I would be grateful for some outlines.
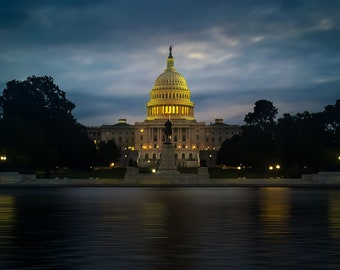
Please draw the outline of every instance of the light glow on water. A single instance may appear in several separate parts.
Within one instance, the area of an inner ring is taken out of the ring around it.
[[[14,228],[16,220],[15,198],[14,196],[10,195],[0,195],[0,249],[4,248],[4,249],[9,247],[12,245],[13,235],[12,237],[12,232]]]
[[[0,269],[100,269],[190,269],[302,269],[339,269],[340,247],[339,243],[340,233],[340,189],[286,188],[241,188],[18,188],[8,188],[0,191]]]
[[[264,234],[274,242],[284,240],[286,234],[289,234],[290,208],[290,189],[286,187],[266,187],[261,189],[260,213],[261,227]]]
[[[329,196],[329,209],[328,216],[329,222],[330,236],[336,239],[340,240],[340,198],[339,194],[335,194],[331,193]]]

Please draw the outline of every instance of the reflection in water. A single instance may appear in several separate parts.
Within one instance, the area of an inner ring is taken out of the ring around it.
[[[259,227],[261,232],[258,239],[261,240],[258,244],[261,251],[259,255],[261,263],[272,261],[272,267],[285,266],[285,262],[286,257],[289,256],[289,251],[282,247],[287,244],[290,231],[289,223],[290,215],[290,194],[291,190],[288,188],[272,187],[260,188],[259,215],[260,222]],[[287,264],[286,267],[290,267]]]
[[[143,229],[145,233],[145,237],[148,238],[154,238],[158,239],[163,238],[167,238],[167,228],[166,230],[167,222],[167,206],[164,204],[144,204],[143,207],[142,211],[143,225]]]
[[[9,248],[12,242],[12,234],[13,228],[15,224],[16,215],[15,206],[15,200],[14,196],[10,195],[0,195],[0,249],[4,249]]]
[[[340,248],[339,244],[340,214],[338,206],[340,202],[340,190],[315,189],[269,188],[60,188],[49,189],[9,189],[0,196],[0,269],[78,269],[82,270],[103,269],[127,269],[131,270],[176,269],[195,270],[218,269],[339,269]]]
[[[328,216],[329,222],[330,236],[332,237],[340,240],[340,192],[334,192],[330,194],[329,195],[329,207]]]
[[[262,223],[264,232],[268,239],[274,242],[279,242],[285,239],[286,234],[289,234],[289,228],[288,224],[290,216],[290,189],[285,187],[267,187],[265,188],[261,188],[260,215],[260,219]]]

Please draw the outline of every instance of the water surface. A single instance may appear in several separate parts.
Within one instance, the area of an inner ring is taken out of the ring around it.
[[[340,189],[284,188],[275,187],[267,188],[235,188],[227,188],[7,188],[0,190],[0,269],[250,269],[340,269]]]

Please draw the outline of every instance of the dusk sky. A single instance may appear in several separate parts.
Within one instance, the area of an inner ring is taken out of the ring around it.
[[[191,92],[191,98],[195,105],[195,116],[198,121],[208,123],[222,117],[227,124],[243,124],[244,115],[253,110],[254,104],[259,99],[271,100],[279,111],[279,116],[286,112],[293,114],[304,111],[317,112],[322,111],[326,105],[335,103],[340,97],[340,1],[287,0],[249,1],[205,0],[176,0],[170,1],[150,0],[96,0],[63,0],[49,1],[1,0],[0,13],[0,84],[1,94],[7,82],[14,79],[23,80],[30,76],[52,76],[55,82],[66,94],[67,98],[77,105],[72,114],[84,125],[114,124],[121,118],[127,118],[129,124],[144,120],[146,116],[146,103],[155,80],[165,69],[169,46],[172,45],[176,68],[186,79]]]

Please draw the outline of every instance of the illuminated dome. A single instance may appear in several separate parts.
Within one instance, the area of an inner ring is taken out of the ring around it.
[[[169,55],[167,59],[167,67],[163,73],[158,76],[150,93],[150,100],[147,104],[147,120],[164,119],[170,118],[173,119],[181,119],[194,120],[194,103],[190,99],[190,92],[185,79],[174,67],[174,59],[172,55],[172,49],[170,45],[169,51]]]

